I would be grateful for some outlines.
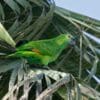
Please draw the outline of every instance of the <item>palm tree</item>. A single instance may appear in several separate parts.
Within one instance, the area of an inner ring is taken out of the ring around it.
[[[100,74],[99,70],[100,62],[100,25],[100,21],[68,10],[56,6],[54,0],[1,0],[0,3],[0,99],[7,100],[7,99],[12,100],[43,100],[48,99],[53,100],[57,99],[60,100],[64,100],[68,99],[69,100],[75,99],[82,100],[87,100],[91,98],[96,100],[100,100],[100,95],[99,90],[100,80],[96,77]],[[55,62],[48,65],[49,69],[41,67],[36,67],[32,65],[27,64],[27,60],[22,58],[16,59],[7,59],[3,57],[12,52],[15,48],[17,43],[23,40],[29,40],[27,41],[42,39],[46,38],[47,39],[63,33],[68,33],[72,35],[77,38],[75,46],[67,48],[63,51],[59,58]]]

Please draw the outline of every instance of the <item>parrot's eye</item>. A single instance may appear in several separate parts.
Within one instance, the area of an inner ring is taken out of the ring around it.
[[[68,38],[71,38],[71,35],[68,35]]]
[[[68,36],[69,38],[71,37],[69,36]]]

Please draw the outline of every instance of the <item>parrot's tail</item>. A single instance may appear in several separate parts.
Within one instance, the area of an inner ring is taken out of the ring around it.
[[[7,54],[6,58],[14,58],[15,56],[15,54],[13,53],[8,55]]]
[[[7,55],[6,54],[6,58],[19,58],[20,57],[17,52],[12,52],[14,53],[11,53]]]
[[[4,59],[9,58],[9,55],[14,54],[16,51],[16,49],[12,47],[10,48],[4,48],[2,52],[1,54],[0,52],[0,59]]]

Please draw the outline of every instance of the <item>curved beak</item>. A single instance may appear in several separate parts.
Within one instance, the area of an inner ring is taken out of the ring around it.
[[[75,46],[76,44],[77,37],[73,37],[71,40],[70,44],[71,46]]]

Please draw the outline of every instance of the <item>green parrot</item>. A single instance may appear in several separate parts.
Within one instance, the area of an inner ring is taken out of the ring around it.
[[[62,34],[54,38],[50,39],[41,40],[31,41],[27,43],[16,48],[16,52],[9,55],[7,56],[10,58],[17,58],[22,57],[26,59],[27,59],[28,63],[31,64],[36,64],[47,65],[52,62],[55,61],[64,49],[69,46],[73,39],[73,36],[69,34]]]

